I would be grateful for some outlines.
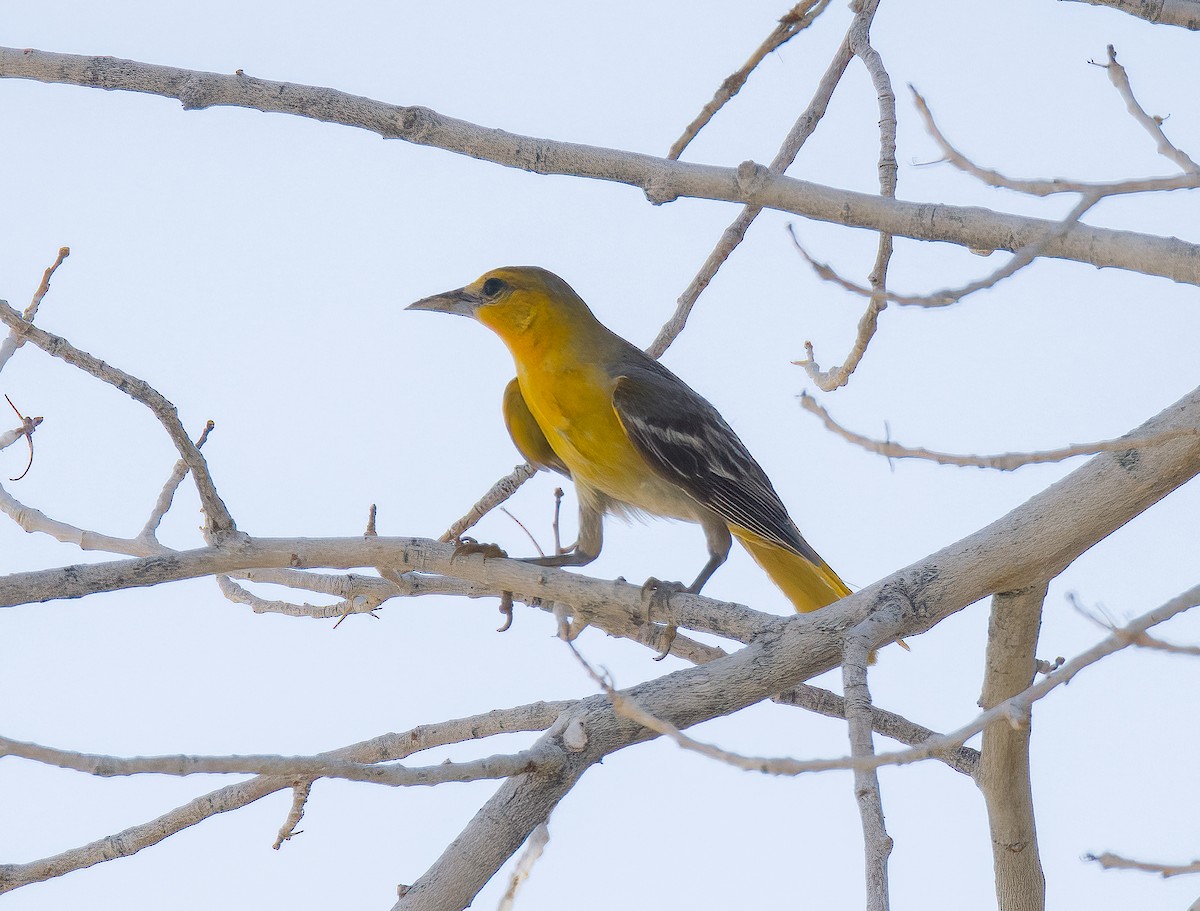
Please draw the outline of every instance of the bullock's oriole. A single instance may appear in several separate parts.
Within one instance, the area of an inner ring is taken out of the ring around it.
[[[537,267],[508,267],[490,271],[466,287],[420,300],[407,308],[471,316],[501,336],[515,360],[517,375],[504,392],[504,421],[517,447],[534,466],[558,471],[573,478],[579,501],[578,541],[565,553],[529,561],[546,566],[582,566],[594,560],[601,550],[603,514],[640,512],[698,522],[705,532],[710,557],[688,590],[697,593],[726,558],[735,536],[800,611],[812,611],[850,594],[849,588],[802,537],[761,467],[715,408],[666,368],[602,325],[564,279]]]

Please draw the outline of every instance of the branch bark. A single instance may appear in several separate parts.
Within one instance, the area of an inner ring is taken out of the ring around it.
[[[873,629],[869,647],[877,647],[893,637],[921,632],[989,593],[1019,589],[1054,576],[1086,549],[1200,471],[1200,445],[1183,440],[1149,452],[1100,455],[998,521],[939,552],[817,613],[789,619],[748,647],[728,657],[644,683],[622,693],[651,714],[681,729],[715,716],[730,713],[837,664],[840,640],[845,632],[870,617]],[[585,734],[573,738],[561,771],[552,776],[520,775],[506,781],[454,842],[394,907],[399,911],[465,907],[591,765],[612,752],[650,737],[646,730],[617,715],[611,703],[603,696],[582,701],[566,725]],[[1199,389],[1143,425],[1141,432],[1152,432],[1200,420]],[[562,739],[562,723],[543,737]]]
[[[1117,10],[1153,23],[1177,26],[1194,31],[1200,30],[1200,3],[1195,0],[1073,0],[1073,2],[1083,2],[1091,5],[1107,7]]]
[[[661,204],[685,196],[774,208],[812,219],[917,239],[954,243],[976,250],[1018,250],[1056,231],[1057,222],[990,211],[982,208],[911,202],[833,188],[771,173],[768,168],[748,161],[736,168],[693,164],[613,149],[547,140],[484,127],[443,115],[425,107],[392,105],[330,89],[231,75],[200,72],[113,58],[50,53],[30,49],[0,48],[0,78],[25,78],[43,82],[149,93],[179,99],[187,111],[229,105],[293,115],[370,130],[386,138],[397,138],[541,174],[561,174],[612,181],[641,188],[652,203]],[[1200,246],[1174,238],[1079,225],[1046,244],[1044,256],[1118,268],[1200,285]]]
[[[129,856],[209,817],[241,808],[277,791],[293,788],[295,781],[289,778],[259,776],[252,779],[208,793],[151,821],[43,859],[21,864],[0,864],[0,893],[119,857]],[[570,704],[566,702],[541,702],[432,725],[423,725],[402,733],[387,734],[325,754],[327,758],[361,762],[381,762],[400,759],[424,750],[501,733],[546,730]]]
[[[1018,727],[1001,720],[984,729],[980,761],[975,776],[987,807],[992,846],[998,911],[1045,911],[1045,881],[1038,850],[1030,772],[1029,749],[1031,729],[1029,723]],[[985,711],[1029,688],[1035,674],[1035,651],[1047,587],[1044,582],[1021,591],[1000,593],[993,597],[987,647],[984,686],[979,704]]]

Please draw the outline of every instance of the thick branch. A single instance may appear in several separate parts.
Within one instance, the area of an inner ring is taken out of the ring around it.
[[[919,633],[989,593],[1019,589],[1051,578],[1087,548],[1200,471],[1200,444],[1181,441],[1131,457],[1100,455],[998,521],[934,555],[814,614],[791,618],[734,655],[644,683],[623,693],[647,712],[681,729],[718,715],[731,713],[837,664],[843,633],[870,617],[876,628],[868,645],[876,648],[891,636]],[[562,772],[556,776],[520,775],[506,781],[461,834],[397,904],[399,911],[466,906],[587,769],[606,755],[651,736],[644,728],[618,716],[606,696],[583,701],[576,712],[544,737],[562,739],[562,728],[576,731]],[[1200,420],[1200,391],[1196,391],[1141,427],[1147,433]]]
[[[975,777],[986,803],[991,835],[998,911],[1042,911],[1045,907],[1045,883],[1037,843],[1029,759],[1030,724],[1015,726],[1001,719],[984,730],[980,761]],[[1026,690],[1035,679],[1035,652],[1046,589],[1045,583],[1021,591],[995,594],[992,603],[981,708],[987,710]]]
[[[249,76],[206,73],[112,58],[49,53],[26,49],[0,48],[0,76],[154,94],[179,99],[187,110],[228,105],[289,114],[370,130],[386,138],[396,138],[542,174],[561,174],[619,182],[641,188],[655,204],[689,196],[774,208],[809,218],[923,240],[945,241],[976,249],[1012,251],[1028,245],[1056,229],[1055,222],[993,212],[982,208],[916,203],[846,191],[772,174],[767,168],[748,161],[736,169],[686,163],[612,149],[546,140],[482,127],[420,107],[391,105],[329,89],[257,79]],[[1043,255],[1166,277],[1179,282],[1200,284],[1200,246],[1176,239],[1079,225],[1047,244]]]
[[[853,771],[854,791],[864,836],[864,863],[867,911],[888,911],[890,906],[888,868],[893,842],[886,830],[877,769],[856,767]],[[871,651],[868,625],[864,623],[854,628],[846,638],[842,669],[851,756],[854,760],[875,756],[871,714],[872,707],[867,675]]]
[[[1172,25],[1195,31],[1200,29],[1200,2],[1196,0],[1074,0],[1092,5],[1108,7],[1148,21],[1152,23]]]

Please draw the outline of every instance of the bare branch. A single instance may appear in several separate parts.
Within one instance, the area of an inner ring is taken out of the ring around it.
[[[1085,855],[1086,860],[1098,863],[1104,869],[1124,869],[1155,873],[1165,878],[1200,873],[1200,858],[1187,864],[1174,865],[1132,860],[1109,852],[1098,855]]]
[[[1083,2],[1092,5],[1112,8],[1153,23],[1177,26],[1194,31],[1200,29],[1200,0],[1073,0],[1073,2]]]
[[[341,619],[351,614],[366,613],[374,616],[373,612],[386,600],[400,594],[389,582],[387,595],[368,595],[362,594],[328,605],[315,605],[308,603],[297,603],[261,598],[234,582],[229,576],[222,574],[215,577],[223,596],[232,602],[250,606],[255,613],[270,613],[296,617],[305,617],[317,619]]]
[[[38,417],[30,418],[22,416],[22,422],[21,426],[0,434],[0,451],[10,446],[18,440],[28,438],[33,429],[40,425],[43,421],[43,417]]]
[[[213,791],[146,823],[53,856],[21,864],[0,864],[0,893],[119,857],[129,856],[207,818],[245,806],[270,794],[294,786],[291,779],[260,776],[253,779]],[[449,744],[479,739],[501,733],[545,730],[572,702],[540,702],[441,723],[416,727],[406,732],[387,734],[327,754],[329,758],[357,762],[383,762],[402,759],[414,753]]]
[[[477,502],[466,514],[456,521],[440,536],[439,541],[448,542],[456,540],[476,524],[489,512],[511,497],[524,483],[536,474],[536,469],[527,463],[515,467],[513,472],[497,481]]]
[[[750,75],[766,57],[807,27],[829,6],[829,0],[802,0],[779,20],[778,24],[742,67],[725,79],[712,98],[672,145],[667,155],[670,160],[678,159],[687,146],[721,108],[737,94]]]
[[[807,684],[800,684],[772,698],[777,703],[801,707],[827,717],[844,719],[846,715],[845,703],[842,697],[821,688]],[[916,746],[941,736],[937,732],[917,724],[904,717],[872,705],[871,709],[872,725],[874,732],[910,746]],[[973,777],[979,758],[978,750],[962,746],[931,754],[931,758],[942,762],[956,771]]]
[[[4,397],[7,403],[21,422],[21,427],[11,433],[17,433],[16,438],[24,437],[28,444],[29,457],[25,469],[18,475],[9,479],[11,481],[20,481],[27,475],[33,464],[34,454],[33,434],[43,421],[42,416],[32,417],[22,414],[9,396],[5,393]],[[10,434],[2,434],[0,438],[0,449],[6,448],[16,439],[9,439]]]
[[[510,911],[514,908],[516,895],[519,889],[526,879],[531,875],[532,869],[540,857],[549,841],[549,830],[546,823],[541,823],[533,830],[526,843],[525,850],[512,873],[509,884],[498,906],[498,911]]]
[[[182,458],[177,461],[160,494],[143,528],[138,537],[149,540],[155,539],[157,528],[172,504],[174,496],[189,470],[187,462]],[[195,444],[195,448],[200,451],[216,424],[210,419]]]
[[[49,289],[50,280],[56,270],[70,253],[69,248],[64,246],[59,249],[56,259],[45,271],[41,282],[35,292],[30,303],[21,315],[24,322],[32,322],[40,304]],[[11,330],[0,344],[0,371],[16,350],[25,342],[15,331]]]
[[[691,738],[664,716],[650,712],[627,693],[618,692],[579,657],[591,675],[605,690],[618,714],[656,733],[670,737],[680,746],[745,770],[788,776],[835,770],[874,770],[887,765],[905,765],[931,758],[939,753],[962,746],[969,738],[986,730],[995,723],[1004,722],[1018,728],[1027,727],[1031,706],[1058,687],[1068,682],[1083,669],[1132,644],[1136,633],[1163,622],[1200,604],[1200,585],[1145,614],[1019,693],[993,706],[962,727],[943,735],[936,736],[906,750],[829,759],[797,760],[785,757],[746,757]]]
[[[1162,129],[1162,118],[1149,115],[1136,100],[1126,70],[1117,61],[1114,45],[1107,45],[1108,62],[1104,64],[1095,64],[1104,67],[1110,80],[1125,101],[1128,112],[1153,138],[1159,154],[1176,164],[1184,172],[1193,175],[1200,174],[1200,165],[1179,149],[1167,139]]]
[[[1194,188],[1200,186],[1200,175],[1193,173],[1164,178],[1148,178],[1102,183],[1061,179],[1024,179],[1010,178],[995,170],[981,167],[972,161],[949,142],[939,128],[923,96],[910,85],[916,108],[922,117],[926,128],[941,150],[948,163],[990,186],[1007,189],[1033,196],[1044,197],[1061,193],[1078,193],[1087,196],[1101,197]]]
[[[362,762],[337,758],[331,755],[290,757],[266,755],[212,756],[174,755],[130,758],[73,752],[0,736],[0,757],[11,756],[103,777],[154,774],[185,776],[196,774],[243,774],[309,780],[329,778],[379,784],[392,787],[431,786],[443,783],[503,778],[526,771],[554,772],[556,757],[525,752],[494,756],[463,762],[443,762],[435,766],[409,768],[393,763],[381,765],[379,759]]]
[[[775,635],[762,637],[755,645],[699,667],[680,670],[622,692],[644,711],[680,729],[718,715],[730,713],[837,665],[843,633],[870,617],[880,620],[871,648],[879,648],[893,635],[913,636],[988,593],[1016,589],[1056,575],[1090,544],[1200,472],[1200,443],[1180,441],[1142,453],[1136,465],[1124,465],[1112,455],[1098,456],[989,527],[810,616],[799,616],[782,621]],[[591,766],[613,752],[652,736],[643,726],[618,716],[606,696],[581,701],[579,709],[542,737],[560,742],[569,754],[562,772],[552,778],[522,775],[507,779],[439,858],[402,897],[396,908],[403,911],[465,906]],[[1200,389],[1141,427],[1142,432],[1151,433],[1173,426],[1196,424],[1200,409]],[[924,747],[932,755],[956,745],[940,738]],[[1045,679],[1057,687],[1071,666]],[[1003,712],[979,721],[984,726]],[[1166,619],[1165,609],[1155,619]]]
[[[1200,655],[1200,647],[1181,645],[1167,642],[1152,636],[1144,631],[1132,631],[1119,625],[1100,608],[1101,613],[1106,615],[1102,618],[1083,605],[1076,593],[1070,591],[1066,597],[1075,610],[1111,634],[1123,637],[1128,644],[1157,651],[1194,657]]]
[[[297,828],[303,816],[304,810],[311,792],[313,781],[309,780],[298,784],[293,787],[293,801],[287,817],[281,826],[275,842],[272,846],[274,850],[279,850],[284,842],[302,833]]]
[[[217,537],[236,532],[235,523],[216,490],[204,458],[188,436],[179,419],[175,406],[146,382],[126,373],[75,347],[64,339],[40,329],[27,322],[5,302],[0,301],[0,318],[19,340],[28,340],[47,353],[58,358],[111,385],[147,407],[160,422],[192,472],[208,521],[210,533]]]
[[[117,538],[77,527],[51,518],[35,508],[27,506],[16,499],[0,485],[0,511],[6,514],[23,530],[29,533],[37,532],[46,534],[63,543],[73,544],[82,549],[144,557],[170,551],[156,541],[150,541],[140,538]]]
[[[1042,911],[1045,907],[1045,880],[1038,849],[1029,763],[1030,726],[995,723],[984,730],[981,757],[975,777],[987,807],[991,837],[998,911]],[[992,600],[983,690],[979,706],[986,710],[1025,691],[1034,680],[1036,663],[1035,652],[1047,586],[1043,584],[1022,591],[996,594]]]
[[[1025,268],[1045,253],[1050,244],[1080,223],[1081,217],[1101,200],[1096,196],[1084,196],[1056,226],[1052,232],[1014,251],[1010,259],[990,274],[956,289],[945,289],[926,295],[904,295],[881,289],[862,287],[842,277],[827,265],[816,261],[800,244],[793,229],[789,226],[794,246],[818,276],[860,296],[907,306],[938,308],[955,304],[971,294],[991,288]],[[812,345],[806,345],[811,359]],[[803,366],[806,362],[795,362]]]
[[[871,633],[868,620],[849,631],[845,640],[842,673],[853,771],[854,790],[864,836],[864,858],[867,911],[887,911],[889,905],[888,860],[893,848],[893,842],[886,830],[877,770],[863,764],[875,757],[871,713],[872,706],[867,677],[867,667],[871,659]]]
[[[1128,453],[1163,444],[1179,439],[1200,435],[1200,427],[1174,427],[1148,435],[1130,434],[1114,439],[1072,445],[1052,450],[1022,453],[1016,452],[981,456],[953,454],[931,450],[921,447],[909,447],[890,441],[875,440],[844,428],[833,419],[825,408],[806,392],[802,392],[798,398],[802,407],[822,420],[826,428],[859,447],[889,458],[909,458],[926,460],[952,466],[987,468],[1003,471],[1012,471],[1027,465],[1051,463],[1082,455],[1093,455],[1103,452]]]
[[[679,728],[744,707],[837,664],[841,636],[869,616],[881,619],[875,649],[894,634],[916,635],[989,592],[1011,590],[1057,574],[1083,550],[1200,472],[1200,443],[1185,439],[1141,452],[1136,462],[1101,454],[996,523],[812,616],[781,619],[752,648],[639,685],[625,693],[645,710]],[[71,575],[23,573],[0,579],[0,603],[22,590],[18,600],[29,602],[28,586],[48,582],[31,590],[49,598],[256,567],[394,565],[418,571],[446,572],[519,591],[512,578],[541,595],[563,575],[579,584],[577,576],[509,561],[467,557],[450,563],[454,548],[419,539],[250,540],[231,547],[74,568]],[[417,908],[454,901],[466,902],[544,819],[585,770],[611,752],[650,736],[643,728],[615,717],[606,698],[587,700],[543,738],[562,744],[569,754],[560,775],[519,774],[507,780],[461,835],[404,898],[403,907]],[[119,837],[119,855],[129,854],[215,812],[221,812],[293,783],[288,781],[268,787],[223,791]],[[44,878],[114,856],[111,839],[32,864],[0,867],[0,889]],[[1200,424],[1200,389],[1144,424],[1142,434]],[[1070,678],[1093,654],[1087,653],[1029,690],[1031,700]],[[931,756],[954,746],[951,735],[927,743],[921,752]],[[605,582],[582,588],[591,603],[618,586]],[[706,599],[676,596],[671,604],[704,606]],[[380,760],[379,749],[364,755],[336,755],[339,759]],[[1149,619],[1155,623],[1167,618],[1179,606],[1170,604]],[[1015,707],[1002,703],[995,715],[977,720],[983,726]],[[566,731],[576,731],[568,743],[562,739]],[[520,574],[536,570],[534,579]]]
[[[879,315],[886,307],[886,275],[893,249],[893,237],[885,232],[880,232],[876,260],[869,277],[872,292],[866,309],[858,324],[855,339],[843,364],[824,372],[817,362],[811,341],[806,341],[807,360],[797,362],[823,391],[832,391],[845,385],[860,362],[877,329]],[[897,123],[896,104],[890,77],[880,56],[869,40],[869,21],[856,21],[850,36],[853,51],[869,72],[876,90],[879,109],[880,151],[878,170],[881,197],[895,198],[898,170],[895,156]]]
[[[205,73],[112,58],[48,53],[29,49],[0,48],[0,78],[17,78],[150,93],[180,99],[188,110],[227,105],[292,114],[370,130],[388,138],[397,138],[544,174],[563,174],[614,181],[641,188],[653,203],[664,203],[685,195],[778,209],[813,219],[919,239],[945,241],[980,250],[1017,250],[1056,230],[1054,222],[972,208],[898,200],[831,188],[778,175],[752,163],[735,169],[688,163],[612,149],[551,141],[482,127],[423,108],[391,105],[327,89],[258,79],[249,76]],[[1043,255],[1126,269],[1200,285],[1200,247],[1176,239],[1078,225],[1048,244]]]
[[[875,15],[879,0],[869,0],[861,5],[851,26],[820,81],[808,106],[796,121],[769,167],[772,172],[781,174],[793,163],[801,148],[814,131],[826,112],[829,102],[853,55],[851,48],[851,33],[859,22],[870,22]],[[696,275],[678,300],[676,309],[646,351],[652,357],[659,358],[682,332],[698,298],[724,263],[744,238],[748,229],[764,207],[756,205],[747,205],[726,229]]]

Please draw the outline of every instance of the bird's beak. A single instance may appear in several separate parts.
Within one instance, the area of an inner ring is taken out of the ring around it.
[[[478,295],[469,291],[465,287],[425,298],[409,305],[404,309],[447,313],[473,317],[481,301]]]

